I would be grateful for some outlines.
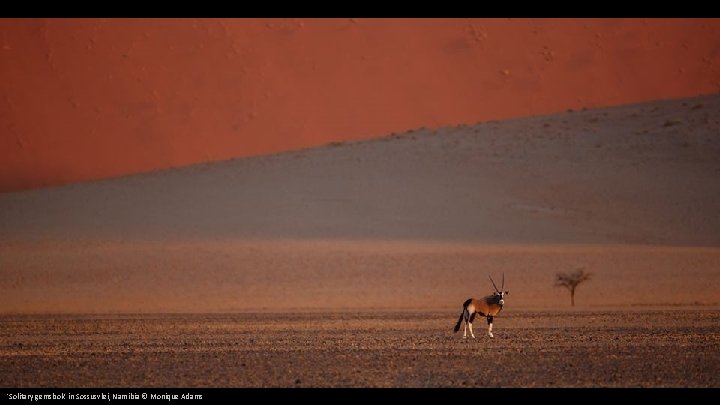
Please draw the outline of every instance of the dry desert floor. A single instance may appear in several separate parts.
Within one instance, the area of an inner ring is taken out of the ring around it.
[[[457,313],[450,311],[348,311],[340,313],[249,313],[245,314],[5,316],[0,318],[0,384],[4,387],[480,387],[717,387],[720,383],[720,312],[715,308],[645,308],[576,310],[517,310],[509,308],[495,319],[495,339],[486,336],[484,322],[476,321],[476,340],[451,333]]]

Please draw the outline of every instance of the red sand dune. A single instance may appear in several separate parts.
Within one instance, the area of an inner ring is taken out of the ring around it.
[[[720,19],[626,20],[483,19],[423,20],[308,19],[112,20],[24,20],[1,19],[0,28],[0,192],[85,180],[200,162],[300,148],[336,140],[359,139],[422,126],[431,127],[545,113],[564,110],[718,92],[720,88]]]
[[[701,306],[719,308],[720,296],[720,94],[439,129],[418,130],[374,140],[340,143],[301,151],[218,162],[113,179],[0,195],[0,313],[229,312],[266,310],[292,314],[302,310],[419,309],[448,311],[448,334],[461,303],[469,297],[492,292],[487,275],[507,275],[510,309],[566,307],[568,292],[553,286],[554,273],[582,268],[596,275],[577,297],[578,307],[615,307],[623,311],[632,306]]]

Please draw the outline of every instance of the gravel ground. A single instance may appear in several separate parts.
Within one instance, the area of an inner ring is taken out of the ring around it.
[[[484,320],[475,321],[476,339],[462,339],[462,332],[451,333],[458,314],[449,310],[424,313],[368,311],[339,313],[274,313],[186,315],[8,315],[0,317],[0,387],[676,387],[720,387],[720,311],[716,308],[683,308],[649,309],[622,308],[590,310],[507,310],[495,319],[494,340],[486,336]]]

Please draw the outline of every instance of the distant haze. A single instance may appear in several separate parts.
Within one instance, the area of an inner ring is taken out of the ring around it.
[[[609,105],[720,92],[720,19],[620,20],[576,19],[321,19],[0,19],[0,192],[88,180],[190,164],[308,147],[335,141],[362,139],[420,127],[435,127]],[[718,239],[696,236],[700,243]],[[407,170],[421,170],[420,162]]]

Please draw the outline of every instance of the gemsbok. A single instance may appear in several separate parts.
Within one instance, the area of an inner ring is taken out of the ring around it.
[[[488,327],[488,334],[490,338],[494,337],[492,330],[494,316],[498,315],[504,305],[504,296],[510,293],[507,291],[503,291],[504,285],[504,273],[500,290],[498,289],[491,277],[489,277],[495,289],[494,293],[481,299],[470,298],[464,302],[462,311],[453,332],[458,332],[461,324],[464,319],[465,325],[463,338],[467,338],[467,330],[469,325],[470,334],[474,339],[472,324],[477,313],[487,318]]]

